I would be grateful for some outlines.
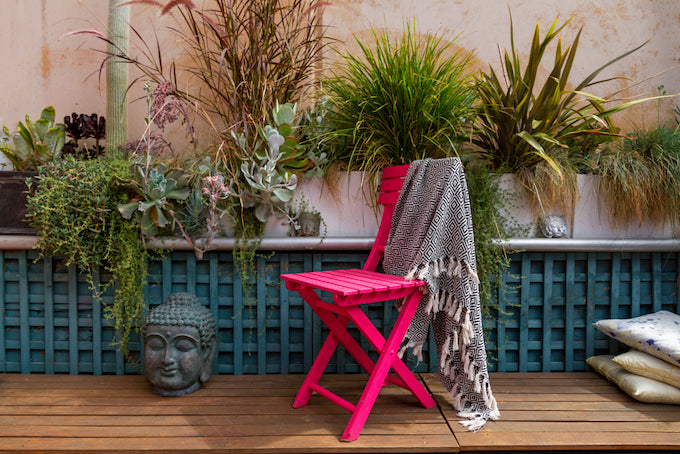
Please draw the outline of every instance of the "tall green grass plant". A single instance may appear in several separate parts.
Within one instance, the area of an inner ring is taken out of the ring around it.
[[[599,189],[613,226],[622,227],[636,222],[661,223],[670,222],[677,225],[680,209],[680,125],[668,123],[653,128],[633,130],[628,136],[592,154],[591,164],[599,176]]]
[[[348,169],[366,171],[369,176],[375,176],[384,166],[404,164],[427,157],[445,157],[456,153],[457,144],[463,137],[465,124],[470,119],[475,98],[470,71],[471,53],[455,49],[455,42],[445,43],[442,38],[432,34],[420,35],[413,26],[406,24],[400,39],[393,39],[385,32],[372,31],[373,42],[367,43],[355,37],[359,50],[358,55],[348,52],[342,54],[343,60],[324,83],[324,92],[328,97],[328,129],[323,138],[330,145],[329,162],[346,164]]]

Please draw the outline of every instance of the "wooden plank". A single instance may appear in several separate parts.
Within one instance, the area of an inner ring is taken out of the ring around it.
[[[244,437],[184,437],[164,438],[146,437],[94,438],[90,437],[76,438],[39,438],[27,437],[5,438],[0,440],[0,449],[14,451],[30,449],[35,450],[96,452],[94,451],[113,452],[189,452],[196,451],[216,453],[241,452],[278,453],[328,453],[353,451],[364,452],[414,452],[425,450],[432,452],[459,452],[458,446],[454,438],[449,435],[440,436],[430,435],[407,436],[398,434],[361,436],[358,440],[350,443],[340,442],[335,434],[330,435],[292,435],[285,437],[274,436]]]
[[[528,330],[529,308],[529,299],[530,295],[529,291],[530,285],[528,281],[525,285],[521,285],[520,290],[520,297],[519,320],[520,325],[519,362],[519,372],[528,372],[528,349],[527,351],[529,328]],[[521,263],[522,277],[524,279],[530,280],[531,266],[531,254],[523,254]]]
[[[53,260],[51,256],[45,256],[43,259],[43,299],[44,321],[44,337],[45,373],[52,374],[55,372],[55,359],[54,336],[54,296],[53,275],[52,268]],[[95,315],[93,312],[93,320]],[[97,324],[101,324],[100,320]],[[0,299],[3,297],[0,294]]]
[[[543,289],[544,293],[543,297],[542,337],[542,366],[541,370],[547,372],[551,372],[552,349],[551,351],[552,341],[551,323],[552,313],[552,306],[553,300],[552,296],[553,286],[553,260],[554,254],[546,253],[544,260],[544,267],[543,274],[544,278]]]
[[[596,253],[591,253],[587,255],[588,259],[587,266],[587,275],[586,292],[587,296],[586,301],[586,322],[585,338],[586,342],[585,347],[585,357],[587,358],[594,355],[594,329],[589,329],[595,321],[595,290],[597,274],[597,268]]]
[[[680,451],[680,412],[677,406],[636,402],[597,374],[567,373],[539,374],[535,373],[514,374],[514,381],[521,384],[512,388],[513,374],[497,374],[491,373],[492,389],[497,400],[501,414],[500,421],[490,421],[477,433],[470,433],[459,423],[460,419],[451,404],[452,400],[436,382],[434,376],[423,376],[424,381],[433,390],[445,416],[460,445],[463,452],[493,450],[513,452],[564,450],[569,451],[608,451],[629,450],[634,451],[671,449]]]
[[[678,412],[669,411],[665,412],[636,412],[614,411],[604,414],[603,412],[587,411],[548,411],[522,410],[511,410],[505,411],[501,410],[501,418],[505,421],[523,421],[528,424],[530,424],[535,421],[576,421],[587,422],[618,421],[627,421],[652,422],[656,421],[677,422],[679,419]],[[456,416],[456,411],[451,408],[441,410],[447,420],[456,422],[460,419]]]
[[[655,432],[652,437],[648,432],[601,432],[597,433],[589,432],[510,432],[504,433],[480,431],[474,434],[468,432],[456,433],[456,437],[464,451],[471,450],[496,449],[500,446],[507,450],[599,450],[614,450],[618,449],[635,450],[656,449],[677,449],[680,445],[680,433],[663,433]]]
[[[334,452],[338,451],[381,452],[408,451],[414,452],[441,451],[445,452],[557,450],[598,451],[680,450],[680,413],[677,406],[644,404],[634,401],[604,379],[592,373],[491,373],[491,383],[502,414],[500,421],[490,421],[477,433],[470,433],[461,425],[446,393],[435,374],[424,374],[420,377],[434,393],[442,408],[423,409],[407,391],[395,386],[384,387],[358,441],[343,444],[339,440],[350,414],[316,394],[304,408],[292,409],[291,403],[304,376],[215,376],[196,393],[177,398],[153,396],[143,376],[0,375],[3,392],[0,396],[0,450],[12,451],[165,452]],[[325,375],[326,385],[358,398],[367,378],[363,375]]]
[[[0,426],[0,437],[62,437],[67,433],[74,437],[147,437],[152,434],[156,437],[168,438],[197,436],[208,437],[218,437],[227,435],[231,437],[258,436],[286,436],[300,432],[300,424],[283,421],[279,418],[270,420],[268,424],[240,424],[237,416],[218,425],[209,424],[195,425],[181,423],[174,425],[132,425],[128,424],[115,426],[105,425],[78,425],[72,426],[65,423],[54,425],[22,425],[14,424]],[[406,424],[402,423],[388,424],[369,424],[361,435],[410,435],[451,436],[450,429],[444,424]],[[341,435],[345,428],[346,422],[336,418],[321,424],[307,424],[303,435]]]
[[[291,396],[252,396],[242,392],[240,396],[223,397],[209,396],[205,397],[193,396],[188,396],[178,399],[169,399],[157,396],[150,393],[145,396],[120,397],[116,396],[93,397],[67,396],[46,396],[0,397],[0,407],[5,411],[11,411],[11,408],[35,406],[39,407],[66,408],[74,406],[83,407],[134,407],[142,405],[158,407],[182,407],[187,409],[192,408],[222,406],[231,406],[235,409],[223,411],[238,411],[246,414],[251,410],[247,408],[236,410],[236,406],[255,407],[262,405],[271,407],[272,411],[289,411],[292,404]],[[416,405],[415,399],[405,395],[384,395],[379,395],[380,403],[384,406],[394,406],[400,411],[427,411]],[[320,399],[310,402],[310,405],[331,405],[325,401]],[[359,398],[359,393],[353,393],[355,397]]]
[[[21,372],[23,374],[30,373],[30,341],[29,310],[28,272],[27,265],[27,252],[23,251],[19,257],[19,294],[20,300],[19,309],[20,321],[19,325],[20,333],[20,350]]]
[[[76,267],[73,265],[68,268],[68,325],[69,367],[69,374],[78,374],[78,293],[77,274]],[[121,374],[125,372],[118,366],[117,371]]]
[[[0,367],[3,373],[7,371],[7,364],[6,347],[7,347],[5,334],[6,330],[5,323],[5,316],[6,312],[5,307],[6,302],[5,295],[5,275],[6,277],[5,268],[5,252],[0,249]]]
[[[265,260],[263,256],[258,255],[256,259],[256,284],[255,288],[256,296],[256,329],[257,334],[256,338],[257,348],[257,373],[261,375],[266,374],[267,360],[267,348],[266,343],[267,339],[266,326],[266,310],[269,305],[266,296],[266,283]]]
[[[395,386],[386,387],[379,397],[359,440],[351,443],[339,442],[350,415],[341,408],[315,394],[304,408],[293,409],[291,405],[303,376],[215,376],[200,391],[178,398],[165,398],[152,395],[143,376],[29,376],[4,374],[0,378],[12,395],[0,394],[0,451],[20,451],[141,452],[333,452],[337,451],[380,452],[410,451],[417,452],[458,452],[458,445],[445,420],[437,408],[423,409],[407,391]],[[345,389],[358,398],[364,386],[366,375],[329,376],[329,386]],[[210,388],[213,383],[224,385]],[[96,386],[88,388],[88,381]],[[234,397],[223,397],[224,392]]]
[[[281,373],[289,373],[290,347],[290,328],[289,319],[292,318],[290,314],[290,293],[285,287],[285,285],[281,285],[279,289],[280,313],[280,341],[281,349],[280,353],[281,361]],[[284,274],[289,272],[289,254],[282,254],[280,260],[280,272]]]
[[[575,292],[575,258],[574,254],[566,254],[565,286],[565,372],[573,372],[574,352],[574,339],[575,335],[574,330],[575,311],[574,307],[576,303]]]
[[[530,424],[525,421],[509,421],[503,419],[490,422],[484,426],[483,432],[549,432],[553,431],[562,432],[668,432],[674,433],[680,431],[680,422],[675,421],[671,422],[657,421],[621,421],[617,422],[601,421],[596,424],[591,422],[575,421],[562,421],[558,422],[546,421],[532,421]]]
[[[346,412],[346,416],[324,412],[323,408],[319,408],[316,413],[302,412],[292,409],[282,421],[281,415],[255,415],[249,414],[227,415],[207,415],[203,414],[169,415],[164,414],[146,415],[20,415],[7,416],[0,413],[0,422],[9,425],[33,425],[104,426],[108,427],[129,425],[160,426],[169,425],[173,426],[184,425],[200,426],[204,425],[227,426],[234,424],[241,424],[256,427],[270,426],[284,422],[308,429],[317,425],[342,424],[343,430],[350,417]],[[374,424],[406,425],[417,424],[438,424],[448,427],[440,413],[434,412],[416,414],[412,413],[408,414],[408,418],[397,412],[390,413],[372,413],[369,417],[366,428],[370,427]]]
[[[197,415],[201,414],[214,415],[242,415],[246,414],[257,415],[289,415],[293,409],[290,401],[283,405],[268,405],[264,403],[257,405],[250,403],[243,407],[227,404],[221,406],[194,404],[152,404],[118,405],[114,403],[102,405],[68,405],[68,399],[64,399],[61,404],[49,405],[13,405],[1,407],[0,414],[7,415],[108,415],[123,415],[127,414],[146,415],[160,414],[175,415]],[[314,414],[321,410],[330,414],[347,414],[345,410],[321,397],[315,395],[307,406],[295,409],[295,412],[306,414]],[[423,414],[429,412],[437,412],[436,409],[425,409],[415,403],[411,403],[404,401],[402,405],[377,405],[372,409],[371,414],[382,414],[397,411],[403,414]]]
[[[209,262],[209,308],[216,322],[220,319],[219,314],[219,269],[218,254],[211,254],[208,256]],[[219,354],[214,354],[212,368],[213,373],[219,373]]]

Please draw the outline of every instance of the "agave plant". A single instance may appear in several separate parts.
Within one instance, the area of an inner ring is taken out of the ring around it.
[[[582,29],[580,29],[571,45],[563,47],[559,35],[571,19],[558,26],[556,18],[542,39],[539,24],[535,28],[527,61],[523,66],[515,41],[511,18],[511,48],[503,53],[501,78],[492,68],[476,77],[476,86],[479,99],[476,133],[471,141],[479,148],[479,155],[488,162],[494,171],[502,170],[517,174],[529,190],[540,202],[545,210],[555,206],[569,216],[576,198],[575,169],[582,156],[580,147],[589,140],[597,142],[620,136],[619,130],[612,122],[611,115],[652,98],[634,100],[609,107],[610,101],[584,91],[595,85],[620,78],[598,79],[599,74],[614,63],[638,50],[639,46],[607,62],[576,84],[569,82]],[[552,68],[547,76],[541,77],[540,71],[548,46],[557,39]],[[547,193],[551,187],[554,193]]]

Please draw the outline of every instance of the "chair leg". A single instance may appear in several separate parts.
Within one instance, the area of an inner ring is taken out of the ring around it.
[[[312,366],[298,392],[293,405],[294,408],[299,408],[307,405],[313,392],[310,385],[318,383],[339,342],[336,336],[331,331],[319,352]],[[343,320],[339,321],[345,329],[349,322],[348,317],[343,317]]]
[[[364,426],[377,397],[386,378],[396,359],[401,361],[397,355],[399,347],[405,335],[411,320],[417,308],[418,304],[404,304],[397,319],[396,323],[382,349],[379,358],[364,390],[346,428],[341,439],[343,441],[353,441],[358,438]],[[358,320],[353,320],[356,324]]]
[[[391,367],[394,372],[404,383],[403,387],[409,390],[425,408],[429,408],[437,404],[432,397],[422,385],[406,365],[399,357],[395,357]],[[348,308],[348,312],[352,320],[377,351],[383,351],[385,343],[384,337],[370,321],[363,311],[357,308]],[[411,305],[417,308],[421,298],[421,292],[416,292],[408,297],[404,303],[404,307]],[[400,322],[405,324],[407,330],[412,318]],[[399,318],[393,330],[400,324]],[[403,334],[401,338],[403,341]]]
[[[330,330],[329,334],[297,394],[293,407],[298,408],[307,405],[313,392],[310,385],[317,385],[340,341],[365,371],[370,374],[374,367],[374,364],[369,357],[360,347],[346,330],[350,320],[346,315],[336,315],[330,311],[323,308],[324,303],[313,290],[307,287],[298,287],[298,292]]]

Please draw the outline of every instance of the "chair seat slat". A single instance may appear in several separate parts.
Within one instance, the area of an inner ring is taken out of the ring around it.
[[[344,270],[334,270],[292,274],[285,274],[281,276],[284,280],[289,280],[296,283],[318,289],[340,294],[345,296],[382,291],[386,291],[404,288],[408,288],[420,286],[426,284],[421,280],[410,281],[398,276],[394,276],[375,272],[358,269],[348,269]]]

